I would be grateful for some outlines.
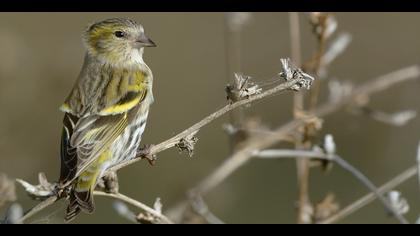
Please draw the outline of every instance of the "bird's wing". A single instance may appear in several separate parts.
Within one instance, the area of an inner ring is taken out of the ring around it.
[[[65,183],[74,179],[80,175],[90,164],[96,160],[99,155],[108,149],[118,136],[122,133],[138,111],[140,105],[144,100],[148,91],[147,86],[138,86],[133,89],[128,89],[117,99],[113,99],[117,102],[109,103],[101,109],[92,114],[85,116],[79,116],[70,112],[66,112],[64,117],[61,144],[61,167],[60,183]],[[108,83],[108,86],[112,86],[113,83]],[[111,88],[105,88],[111,92]]]

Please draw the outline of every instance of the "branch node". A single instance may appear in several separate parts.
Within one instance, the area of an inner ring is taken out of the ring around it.
[[[151,166],[155,165],[157,159],[155,154],[153,154],[151,150],[154,145],[152,144],[147,144],[138,150],[137,155],[141,159],[146,159],[149,163]]]
[[[99,179],[96,189],[99,189],[107,193],[118,193],[119,191],[119,186],[118,177],[116,172],[107,172],[103,177]]]
[[[261,88],[250,80],[253,79],[249,76],[247,76],[237,73],[235,73],[235,77],[233,85],[228,84],[226,87],[227,98],[228,100],[231,104],[238,101],[249,98],[250,96],[258,94],[262,92],[262,88]]]
[[[291,80],[298,79],[298,80],[294,85],[290,87],[290,90],[296,91],[300,91],[302,88],[305,89],[309,90],[311,87],[315,78],[310,75],[306,73],[301,69],[297,67],[293,64],[289,58],[284,59],[283,57],[282,59],[280,59],[282,66],[282,72],[279,73],[279,76],[285,80],[286,82]]]
[[[197,134],[198,130],[194,132],[181,139],[175,146],[177,147],[180,153],[184,151],[188,153],[189,157],[192,157],[194,153],[194,147],[198,139],[195,135]]]

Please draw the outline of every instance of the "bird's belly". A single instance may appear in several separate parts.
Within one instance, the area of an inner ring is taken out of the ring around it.
[[[122,161],[131,159],[136,157],[137,152],[140,145],[141,138],[146,126],[147,117],[148,115],[148,111],[138,115],[135,119],[134,119],[132,123],[128,125],[124,131],[114,142],[111,147],[112,156],[110,165],[114,165],[119,163]]]

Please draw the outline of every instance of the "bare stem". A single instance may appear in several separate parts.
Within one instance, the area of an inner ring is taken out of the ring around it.
[[[371,192],[348,206],[344,208],[336,214],[325,220],[318,223],[325,224],[330,224],[339,221],[357,211],[375,200],[377,197],[376,193]],[[381,196],[385,193],[390,191],[395,188],[399,185],[405,182],[416,175],[418,173],[417,166],[413,166],[392,179],[383,185],[379,189],[378,187],[378,192]]]
[[[28,219],[37,213],[56,202],[58,198],[57,196],[52,196],[47,199],[39,203],[39,204],[32,208],[24,214],[20,220],[21,223],[23,223]]]
[[[173,222],[168,218],[159,212],[152,208],[142,203],[123,194],[119,193],[107,193],[100,191],[94,191],[94,195],[108,197],[120,200],[136,207],[143,210],[157,218],[161,223],[166,224],[173,224]]]
[[[365,184],[368,189],[374,194],[376,198],[380,198],[379,199],[389,212],[398,220],[402,223],[404,224],[408,224],[409,222],[392,206],[390,204],[387,199],[383,196],[383,193],[379,192],[375,185],[361,172],[356,168],[351,165],[346,161],[340,157],[335,155],[334,160],[337,164],[338,164],[344,169],[348,171],[354,175],[358,180]]]
[[[239,150],[227,159],[208,176],[195,187],[194,186],[193,191],[197,191],[199,195],[204,195],[224,181],[239,168],[250,160],[255,152],[265,149],[286,137],[298,127],[304,124],[304,120],[292,120],[273,131],[251,137],[247,142],[243,149]],[[355,89],[353,93],[348,96],[344,97],[338,102],[325,104],[321,106],[316,110],[314,115],[318,117],[323,117],[333,113],[339,110],[352,102],[357,95],[363,95],[368,96],[386,89],[401,82],[405,82],[419,78],[420,74],[420,67],[416,66],[411,66],[379,77]],[[179,203],[171,209],[178,209],[181,205],[185,205],[185,201]]]
[[[337,155],[330,157],[328,155],[318,152],[311,151],[289,150],[265,150],[258,153],[257,156],[264,159],[271,158],[284,158],[294,156],[298,158],[309,159],[323,159],[333,161],[341,167],[350,173],[363,184],[373,193],[375,197],[379,199],[388,211],[394,215],[401,223],[407,224],[408,222],[401,214],[392,207],[388,201],[372,182],[361,172],[356,168],[339,156]]]
[[[239,13],[225,13],[225,17],[224,26],[225,30],[224,32],[225,46],[226,68],[226,77],[229,84],[232,76],[236,72],[242,73],[241,64],[241,35],[243,26],[237,27],[232,27],[232,24],[238,16],[234,15]],[[235,112],[235,111],[229,113],[229,120],[232,125],[237,127],[241,125],[243,121],[244,117],[244,111],[240,109]],[[235,141],[235,137],[232,135],[229,140],[229,146],[232,153],[236,145]]]
[[[203,127],[225,114],[237,108],[245,105],[262,99],[269,96],[289,89],[295,85],[300,79],[294,79],[287,82],[281,84],[260,94],[253,95],[247,99],[241,100],[231,104],[227,105],[215,112],[209,115],[200,121],[189,128],[176,135],[171,138],[156,145],[151,147],[151,155],[154,155],[160,152],[173,147],[183,138],[184,138],[199,131]],[[142,159],[139,157],[137,158],[123,162],[112,167],[107,172],[116,171],[134,163]]]
[[[292,61],[294,61],[297,66],[301,66],[301,46],[300,27],[299,16],[297,12],[290,12],[289,15],[290,40],[291,46],[291,57]],[[303,111],[304,107],[304,95],[301,93],[296,93],[294,96],[294,116],[297,117],[299,112]]]
[[[297,168],[298,190],[299,199],[298,200],[298,222],[301,223],[305,222],[305,210],[307,207],[309,201],[308,190],[308,179],[309,175],[308,170],[308,164],[307,160],[298,158],[296,161]],[[300,29],[299,14],[296,12],[289,13],[291,49],[291,53],[292,59],[297,65],[301,66],[301,48]],[[300,93],[294,95],[293,113],[295,119],[299,119],[304,109],[304,94]],[[303,134],[298,134],[295,143],[295,148],[300,149],[304,148],[303,139]],[[316,85],[319,82],[315,82]]]

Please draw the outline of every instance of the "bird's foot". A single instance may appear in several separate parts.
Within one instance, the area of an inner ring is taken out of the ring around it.
[[[151,148],[155,145],[151,144],[147,144],[137,150],[137,156],[141,158],[142,159],[146,159],[149,163],[151,166],[155,165],[156,161],[156,157],[155,155],[151,153]]]
[[[107,193],[117,193],[119,192],[119,188],[118,177],[116,173],[117,172],[110,172],[106,174],[101,178],[100,178],[97,184],[97,187],[98,189]]]

